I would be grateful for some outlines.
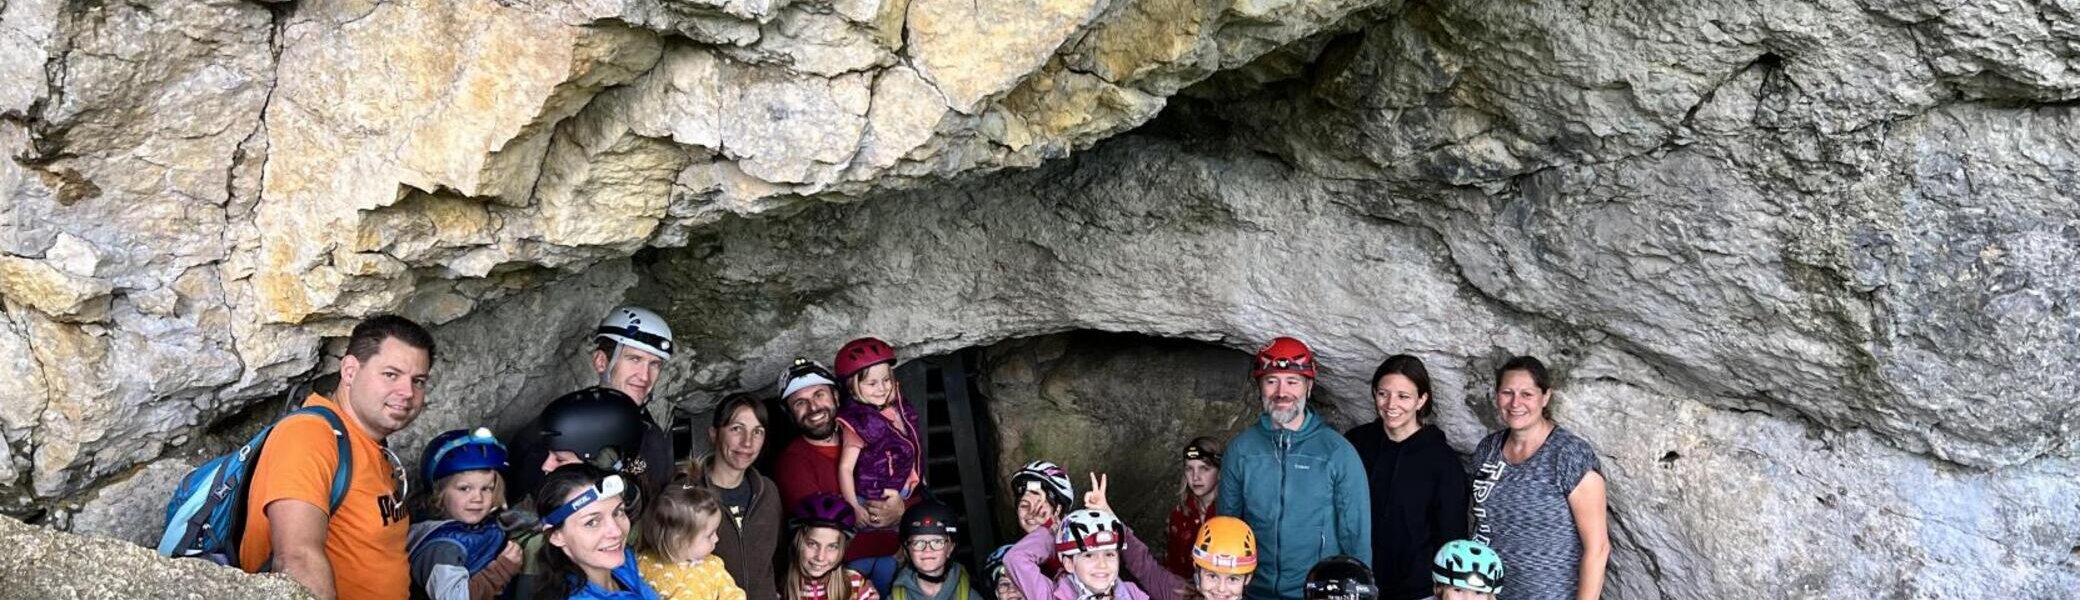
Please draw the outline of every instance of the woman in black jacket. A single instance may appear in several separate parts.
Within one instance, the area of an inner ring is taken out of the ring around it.
[[[1357,451],[1367,471],[1372,509],[1373,570],[1381,600],[1412,600],[1431,597],[1430,560],[1446,542],[1467,536],[1469,484],[1461,461],[1440,429],[1422,422],[1432,413],[1430,380],[1422,362],[1411,355],[1395,355],[1384,360],[1371,379],[1378,420],[1349,430],[1344,434]]]

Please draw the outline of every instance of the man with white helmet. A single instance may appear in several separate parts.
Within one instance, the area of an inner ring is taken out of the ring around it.
[[[649,310],[634,306],[624,306],[615,309],[601,322],[595,332],[592,365],[599,378],[599,385],[619,390],[635,400],[639,406],[647,404],[665,362],[671,358],[676,348],[669,325],[660,316]]]
[[[598,377],[598,386],[622,392],[640,407],[646,405],[659,382],[664,365],[678,348],[666,321],[653,311],[638,306],[624,306],[613,309],[594,330],[591,364]],[[668,432],[646,411],[640,411],[643,423],[642,441],[635,457],[622,459],[621,471],[636,476],[645,497],[669,484],[674,475],[675,452]],[[511,448],[513,465],[538,465],[549,459],[549,450],[540,438],[540,425],[538,417],[518,430]],[[531,494],[538,477],[525,477],[507,488],[507,498],[514,503]]]

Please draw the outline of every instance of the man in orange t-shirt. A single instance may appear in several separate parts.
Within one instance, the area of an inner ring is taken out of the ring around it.
[[[314,393],[305,404],[334,410],[344,424],[352,453],[350,486],[336,512],[328,513],[332,480],[339,467],[336,437],[324,419],[298,416],[279,423],[271,432],[256,463],[247,499],[246,527],[240,544],[240,566],[250,572],[270,570],[287,574],[319,599],[394,600],[409,597],[410,577],[406,544],[409,522],[404,503],[405,481],[383,440],[412,422],[425,406],[425,386],[434,355],[434,340],[422,326],[400,317],[385,315],[367,319],[354,328],[340,368],[340,384],[332,399]]]

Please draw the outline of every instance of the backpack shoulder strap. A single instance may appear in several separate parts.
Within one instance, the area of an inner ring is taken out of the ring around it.
[[[336,413],[328,408],[320,406],[305,406],[290,412],[284,419],[303,414],[315,415],[324,419],[334,435],[337,447],[338,465],[334,476],[329,498],[328,514],[336,514],[352,481],[353,463],[352,451],[346,426]]]

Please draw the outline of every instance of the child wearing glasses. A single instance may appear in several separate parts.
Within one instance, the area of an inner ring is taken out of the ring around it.
[[[927,500],[908,509],[903,516],[900,532],[903,542],[899,555],[902,566],[896,575],[889,596],[889,600],[984,600],[974,589],[974,583],[963,568],[951,560],[958,528],[953,510],[934,500]]]

